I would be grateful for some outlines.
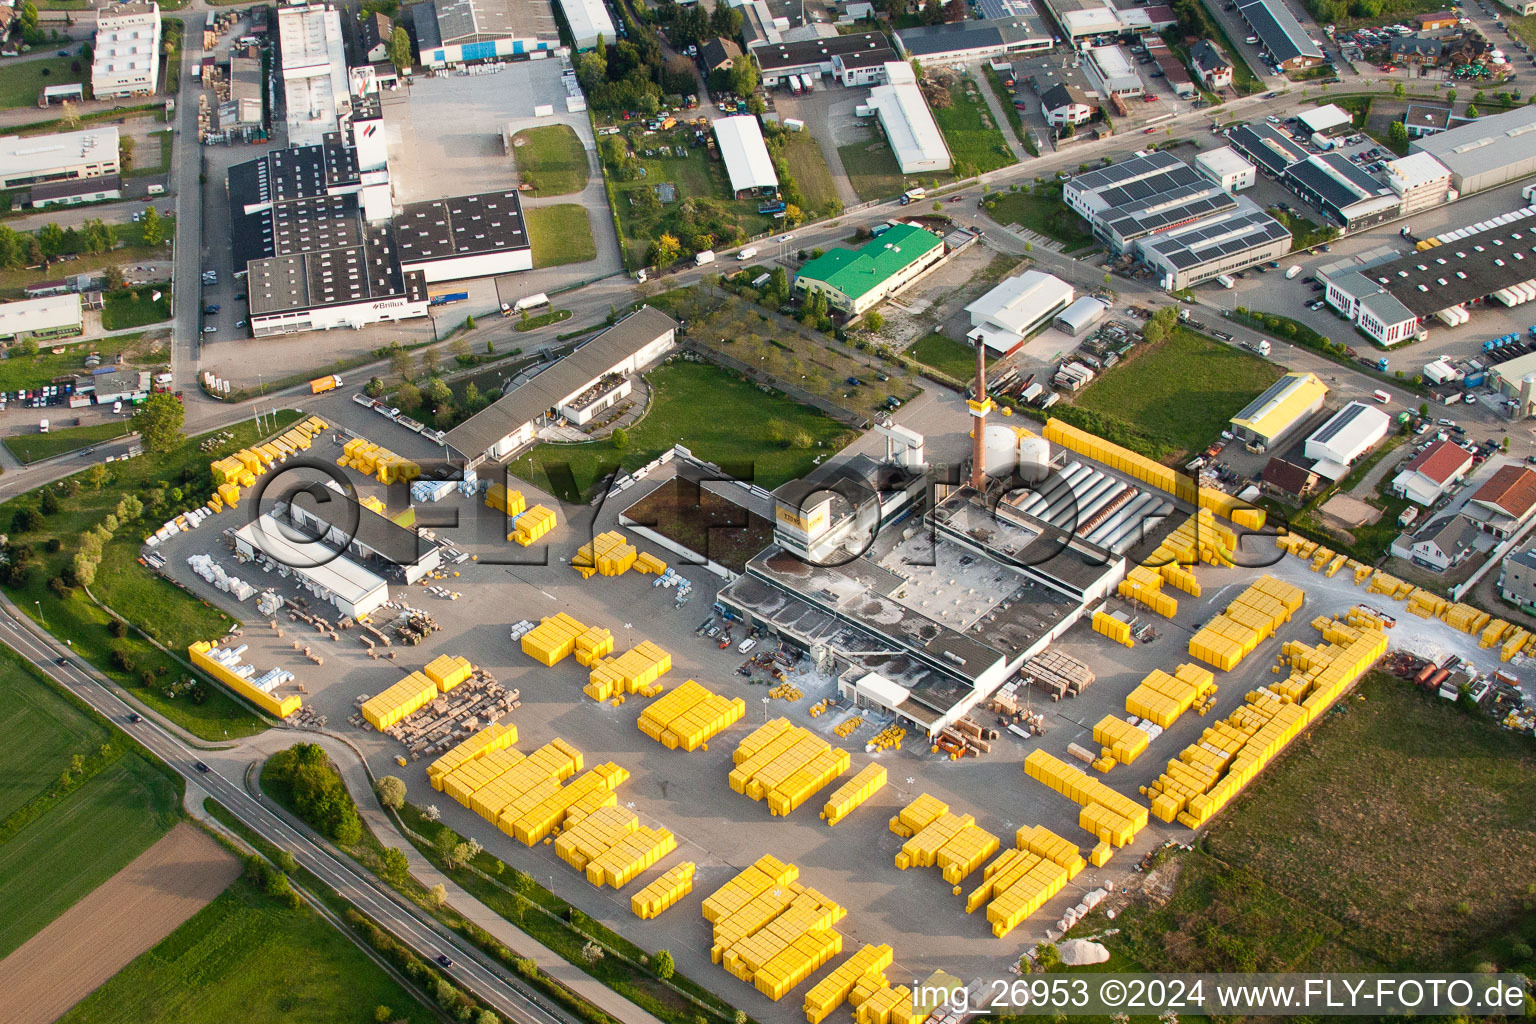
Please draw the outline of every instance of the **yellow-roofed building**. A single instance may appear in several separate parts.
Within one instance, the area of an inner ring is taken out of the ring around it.
[[[1232,431],[1243,443],[1261,450],[1269,450],[1294,429],[1304,423],[1308,417],[1321,410],[1329,388],[1315,375],[1309,372],[1296,371],[1287,374],[1273,384],[1230,421]]]

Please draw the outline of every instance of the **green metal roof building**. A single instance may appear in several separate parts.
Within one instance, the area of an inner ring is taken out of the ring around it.
[[[941,259],[944,254],[943,239],[920,227],[898,223],[858,249],[834,249],[806,263],[795,280],[795,290],[805,296],[819,291],[827,296],[828,306],[852,318],[860,315],[884,299],[900,290]]]

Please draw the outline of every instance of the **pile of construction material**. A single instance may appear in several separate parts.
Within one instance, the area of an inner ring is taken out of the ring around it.
[[[889,987],[883,972],[893,963],[893,951],[888,944],[864,946],[839,965],[808,991],[804,997],[803,1008],[809,1024],[818,1024],[847,1001],[855,988],[862,984],[870,990]]]
[[[1022,679],[1050,697],[1055,702],[1066,696],[1077,696],[1095,681],[1096,675],[1086,663],[1058,651],[1048,650],[1029,659],[1020,669]]]
[[[1216,616],[1190,638],[1188,650],[1191,655],[1224,671],[1230,671],[1297,611],[1303,604],[1305,593],[1298,588],[1266,574],[1256,580],[1226,608],[1224,613]]]
[[[1169,728],[1185,712],[1193,707],[1202,718],[1213,705],[1218,688],[1210,671],[1199,666],[1187,663],[1178,666],[1172,675],[1155,668],[1127,695],[1126,708],[1129,713],[1163,729]]]
[[[302,703],[301,698],[295,694],[279,697],[276,692],[279,687],[294,682],[293,674],[277,667],[260,673],[255,667],[242,662],[249,645],[242,644],[232,648],[223,648],[206,641],[197,641],[189,646],[189,656],[194,666],[206,672],[216,680],[269,713],[285,719],[299,711]]]
[[[637,723],[641,732],[670,749],[682,749],[689,752],[702,748],[706,749],[709,740],[745,716],[745,702],[740,698],[726,699],[690,679],[655,701],[642,712]]]
[[[845,909],[815,889],[798,883],[799,870],[766,854],[703,901],[702,915],[713,927],[712,961],[722,964],[734,977],[750,983],[771,1000],[779,1000],[842,949],[843,936],[832,927],[846,915]]]
[[[404,744],[413,758],[437,753],[448,748],[462,737],[499,721],[520,707],[520,690],[503,688],[488,672],[476,668],[462,683],[429,702],[415,712],[385,729],[385,733]]]
[[[895,866],[903,871],[912,866],[939,868],[946,882],[957,886],[999,848],[999,837],[977,826],[972,815],[952,813],[946,803],[924,792],[889,820],[890,831],[907,840],[895,857]]]
[[[615,698],[622,702],[625,695],[634,694],[644,697],[653,697],[661,693],[663,687],[658,679],[671,670],[671,654],[649,641],[644,641],[615,658],[600,658],[591,664],[588,683],[584,688],[584,693],[596,700]]]
[[[1092,614],[1091,625],[1094,631],[1128,647],[1132,647],[1132,623],[1122,612],[1108,612],[1099,609]]]
[[[991,741],[996,741],[999,736],[998,730],[984,727],[967,716],[940,730],[931,747],[931,753],[942,753],[955,761],[967,753],[991,754]]]
[[[187,558],[188,564],[196,575],[213,585],[216,589],[229,594],[237,600],[243,602],[256,594],[256,588],[237,577],[228,574],[223,567],[206,554],[195,554]]]
[[[591,884],[619,889],[676,848],[676,839],[668,829],[654,829],[640,825],[634,811],[614,806],[604,807],[584,815],[573,812],[567,815],[562,833],[555,841],[555,852],[560,859],[584,874]]]
[[[337,466],[344,468],[351,468],[364,475],[375,477],[380,484],[407,483],[415,480],[421,474],[419,465],[371,442],[362,437],[356,437],[343,444],[343,456],[337,460]]]
[[[1118,595],[1171,619],[1178,611],[1177,599],[1161,589],[1166,583],[1194,597],[1201,597],[1201,587],[1189,567],[1201,562],[1226,567],[1231,567],[1238,540],[1234,531],[1216,520],[1211,510],[1202,508],[1162,540],[1143,564],[1132,568],[1117,590]]]
[[[291,454],[310,449],[314,436],[327,429],[327,424],[317,416],[311,416],[296,424],[272,441],[244,449],[209,464],[216,492],[205,506],[215,514],[226,508],[237,508],[242,489],[253,487],[257,476],[264,475],[273,464],[284,462]]]
[[[766,799],[771,813],[776,816],[787,815],[849,768],[851,759],[846,750],[832,747],[823,739],[804,728],[792,725],[786,718],[777,718],[760,726],[742,740],[733,754],[734,766],[728,780],[732,790],[758,801]]]
[[[596,574],[610,577],[622,575],[634,566],[638,555],[637,549],[616,531],[608,531],[594,537],[592,541],[580,546],[572,558],[571,565],[585,580]]]

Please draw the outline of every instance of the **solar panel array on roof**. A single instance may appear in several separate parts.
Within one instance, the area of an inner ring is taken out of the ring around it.
[[[1369,411],[1368,407],[1358,402],[1351,402],[1327,421],[1324,426],[1314,433],[1308,440],[1322,444],[1326,444],[1362,415]]]
[[[1152,172],[1185,165],[1176,157],[1169,153],[1154,151],[1146,156],[1133,158],[1116,164],[1082,173],[1072,180],[1075,189],[1091,192],[1097,192],[1133,178],[1146,175]]]
[[[1229,140],[1232,145],[1276,176],[1282,175],[1288,167],[1307,158],[1308,152],[1299,144],[1267,124],[1242,126],[1231,133]]]
[[[1339,154],[1327,154],[1320,156],[1314,156],[1287,169],[1288,177],[1314,194],[1326,206],[1330,206],[1336,211],[1341,211],[1361,201],[1389,194],[1391,190]]]
[[[1101,201],[1111,209],[1139,204],[1143,205],[1157,197],[1176,193],[1179,189],[1209,183],[1189,166],[1180,162],[1167,170],[1100,190],[1098,194]]]
[[[1235,208],[1238,202],[1214,183],[1208,183],[1208,187],[1203,189],[1193,186],[1181,190],[1188,198],[1184,201],[1175,201],[1171,205],[1161,204],[1155,209],[1143,209],[1114,214],[1104,219],[1107,228],[1120,237],[1128,240],[1165,230],[1219,212]]]
[[[1253,210],[1211,223],[1196,225],[1188,230],[1143,244],[1165,259],[1179,271],[1239,253],[1290,236],[1285,228],[1263,211]]]

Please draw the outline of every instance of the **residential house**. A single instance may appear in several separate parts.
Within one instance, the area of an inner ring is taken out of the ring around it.
[[[1090,120],[1094,113],[1094,107],[1090,105],[1086,94],[1077,86],[1065,83],[1059,83],[1046,90],[1041,97],[1042,112],[1049,124],[1056,128],[1068,125],[1080,125]]]
[[[375,11],[362,19],[359,36],[367,63],[377,63],[387,59],[389,43],[393,34],[394,24],[390,18]]]
[[[1536,509],[1536,471],[1523,466],[1511,464],[1501,467],[1471,496],[1464,511],[1483,531],[1501,539],[1508,537],[1529,521]]]
[[[1527,549],[1507,556],[1501,564],[1498,585],[1500,595],[1506,600],[1528,612],[1536,612],[1536,549]]]
[[[1311,496],[1323,479],[1309,468],[1276,456],[1269,459],[1261,473],[1261,482],[1266,490],[1285,497],[1301,500]]]
[[[1442,51],[1442,44],[1440,40],[1419,35],[1411,35],[1406,37],[1397,37],[1390,40],[1389,48],[1393,62],[1400,64],[1415,64],[1432,66],[1438,62]]]
[[[717,37],[704,42],[699,48],[699,61],[703,71],[706,76],[715,71],[732,67],[735,59],[743,54],[740,48],[733,40]]]
[[[1450,487],[1463,478],[1473,465],[1472,455],[1465,449],[1451,441],[1436,441],[1409,461],[1393,480],[1391,485],[1394,492],[1422,506],[1432,506]]]
[[[1417,533],[1400,535],[1390,546],[1393,554],[1438,572],[1444,572],[1457,566],[1476,550],[1476,543],[1480,533],[1476,524],[1460,514],[1439,518],[1427,524]]]
[[[1216,92],[1231,85],[1233,77],[1233,66],[1210,39],[1200,39],[1190,46],[1190,65],[1195,75],[1207,90]]]

